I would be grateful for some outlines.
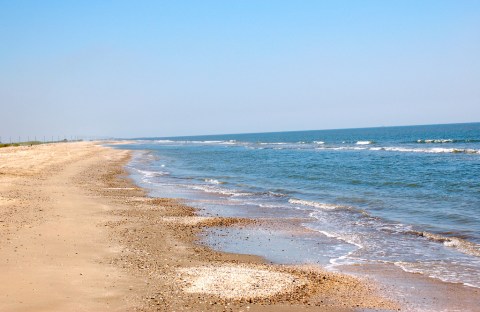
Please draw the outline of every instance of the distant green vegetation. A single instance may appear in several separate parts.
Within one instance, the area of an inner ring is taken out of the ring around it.
[[[54,141],[48,141],[44,142],[40,141],[29,141],[23,142],[5,143],[1,143],[0,141],[0,148],[7,147],[8,147],[29,146],[42,144],[53,143],[75,142],[80,142],[84,140],[82,139],[72,140],[62,139],[64,140]]]
[[[27,141],[27,142],[9,143],[0,143],[0,148],[5,147],[15,146],[13,147],[21,146],[29,146],[41,144],[43,143],[39,141]]]

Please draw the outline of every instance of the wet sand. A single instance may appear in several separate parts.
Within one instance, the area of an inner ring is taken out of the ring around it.
[[[123,167],[130,158],[130,152],[103,147],[96,143],[76,142],[0,149],[0,277],[0,311],[285,311],[349,311],[373,309],[396,310],[403,307],[387,296],[388,289],[359,278],[325,271],[318,267],[306,266],[273,265],[256,256],[217,252],[198,243],[198,235],[208,227],[241,227],[254,225],[255,220],[238,218],[198,217],[194,209],[172,199],[150,199],[144,190],[136,187],[128,177]]]
[[[337,268],[342,272],[365,278],[369,278],[375,283],[382,284],[384,293],[398,302],[402,305],[402,310],[409,311],[429,311],[433,312],[442,311],[480,311],[480,289],[456,283],[451,283],[443,282],[437,279],[430,278],[422,274],[406,272],[391,264],[371,264],[367,265],[344,266]]]
[[[392,263],[378,263],[367,264],[335,265],[324,264],[331,271],[344,273],[368,280],[377,285],[381,285],[382,292],[385,296],[399,303],[402,311],[421,311],[426,312],[449,311],[480,311],[480,289],[458,283],[444,282],[435,278],[431,278],[423,274],[406,272]],[[301,240],[316,241],[322,241],[322,233],[308,229],[302,225],[307,220],[285,217],[273,218],[258,218],[254,224],[246,224],[242,228],[236,227],[223,228],[219,227],[211,227],[201,234],[201,240],[216,249],[242,253],[248,250],[255,254],[268,254],[268,259],[276,263],[294,263],[300,259],[308,259],[311,252],[311,245],[303,245]],[[315,248],[329,248],[320,245]]]

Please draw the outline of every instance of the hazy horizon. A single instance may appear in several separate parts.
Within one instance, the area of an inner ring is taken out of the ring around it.
[[[477,122],[480,115],[480,1],[430,1],[421,2],[345,1],[320,2],[256,1],[229,2],[217,1],[138,2],[120,1],[86,1],[75,3],[56,1],[0,1],[0,39],[3,43],[0,55],[0,136],[3,141],[32,138],[113,137],[123,138],[144,137],[161,137],[376,127]]]

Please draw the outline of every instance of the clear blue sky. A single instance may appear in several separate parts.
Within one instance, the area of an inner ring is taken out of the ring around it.
[[[0,135],[5,142],[8,136],[97,135],[125,137],[277,131],[480,121],[480,1],[442,0],[402,1],[263,1],[44,1],[0,0]]]

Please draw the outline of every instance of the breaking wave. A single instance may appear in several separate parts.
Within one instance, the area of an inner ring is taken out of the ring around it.
[[[218,185],[220,184],[224,184],[226,182],[222,182],[218,180],[214,179],[204,179],[205,182]]]
[[[153,142],[160,144],[184,144],[207,145],[215,145],[237,147],[243,147],[249,149],[266,149],[281,150],[285,149],[292,150],[306,149],[331,151],[339,150],[378,151],[400,152],[409,153],[435,153],[439,154],[443,153],[460,154],[480,154],[480,149],[469,148],[467,146],[451,147],[427,147],[423,148],[409,144],[394,146],[381,146],[380,143],[370,140],[363,140],[348,142],[343,142],[340,144],[331,143],[327,144],[323,141],[313,141],[307,142],[303,141],[293,142],[253,142],[230,140],[208,140],[190,141],[180,140],[176,141],[168,140],[157,140]],[[448,143],[465,143],[480,142],[480,140],[474,139],[464,139],[460,140],[452,139],[419,139],[413,143],[428,145],[427,144],[431,143],[443,144]]]
[[[414,235],[425,238],[431,241],[441,243],[445,246],[454,248],[466,254],[474,256],[480,257],[480,247],[479,245],[461,238],[455,237],[448,237],[437,234],[426,232],[415,231],[411,231],[407,233]]]
[[[332,204],[323,203],[312,201],[303,200],[292,198],[288,200],[289,203],[297,205],[300,205],[312,207],[320,209],[328,210],[332,210],[346,207]]]
[[[166,171],[152,171],[136,169],[139,173],[141,173],[144,177],[148,178],[153,177],[158,177],[168,175],[170,175],[170,173]]]
[[[417,143],[421,143],[425,144],[434,143],[473,143],[480,142],[480,140],[478,139],[420,139],[415,142]]]
[[[317,147],[316,150],[343,150],[378,151],[398,152],[411,153],[434,153],[439,154],[443,153],[462,154],[480,154],[480,150],[474,149],[447,148],[420,148],[398,147],[366,147],[344,146],[339,147]]]
[[[374,144],[374,141],[357,141],[356,144],[359,145],[367,145]]]

